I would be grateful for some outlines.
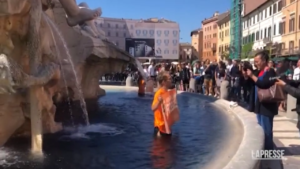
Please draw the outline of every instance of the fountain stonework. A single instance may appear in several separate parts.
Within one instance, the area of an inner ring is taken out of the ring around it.
[[[35,59],[39,62],[36,73],[32,73],[31,59],[28,52],[27,43],[29,39],[30,11],[32,6],[29,1],[23,0],[25,4],[16,4],[12,5],[18,13],[1,15],[1,12],[6,11],[0,7],[0,111],[0,147],[11,137],[22,135],[29,135],[33,132],[37,132],[36,136],[45,133],[53,133],[62,129],[62,124],[55,121],[55,117],[65,113],[71,113],[64,111],[60,111],[60,105],[65,105],[70,102],[74,103],[79,102],[82,97],[87,101],[87,110],[92,109],[99,97],[105,95],[105,91],[99,87],[99,78],[106,73],[122,71],[129,62],[135,62],[135,59],[126,52],[119,49],[113,44],[103,38],[95,38],[79,26],[70,27],[67,23],[65,10],[59,2],[42,0],[43,4],[43,12],[41,17],[39,34],[37,35],[39,39],[41,47],[41,54]],[[20,3],[12,0],[11,3]],[[33,118],[35,123],[31,124]],[[35,103],[29,101],[33,99]]]

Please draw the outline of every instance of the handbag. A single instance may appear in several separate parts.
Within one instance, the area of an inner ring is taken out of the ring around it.
[[[270,102],[268,103],[276,102],[280,102],[285,100],[285,94],[283,88],[283,86],[281,86],[274,84],[274,85],[267,89],[262,89],[258,88],[257,95],[260,102]]]

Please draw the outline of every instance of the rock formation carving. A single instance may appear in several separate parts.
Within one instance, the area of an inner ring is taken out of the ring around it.
[[[129,62],[136,61],[127,52],[123,51],[107,40],[102,40],[98,38],[101,32],[93,32],[98,36],[91,36],[90,32],[85,32],[79,25],[83,23],[91,28],[89,21],[101,15],[101,9],[90,10],[86,4],[82,4],[86,8],[79,8],[74,0],[59,0],[60,2],[53,0],[2,0],[0,3],[0,147],[12,136],[21,136],[31,134],[30,120],[33,118],[30,114],[31,101],[30,90],[33,86],[37,86],[33,94],[38,100],[36,105],[41,112],[42,124],[44,133],[51,133],[56,132],[62,129],[62,123],[66,124],[64,118],[70,115],[69,108],[67,101],[71,102],[71,109],[77,110],[81,110],[76,103],[79,99],[80,95],[76,86],[74,70],[75,68],[76,77],[80,83],[83,95],[87,103],[87,108],[92,109],[97,103],[97,99],[106,93],[99,86],[98,80],[103,74],[111,72],[117,72],[123,70]],[[65,106],[68,111],[63,111]],[[67,13],[68,18],[64,17]],[[74,62],[74,66],[70,65]],[[81,118],[82,113],[79,113]]]

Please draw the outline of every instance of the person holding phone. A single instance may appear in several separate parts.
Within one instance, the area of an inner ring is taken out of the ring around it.
[[[278,114],[278,109],[277,102],[263,102],[259,101],[258,96],[258,89],[267,89],[274,85],[277,79],[271,80],[270,81],[271,77],[276,77],[276,72],[268,67],[268,63],[269,59],[268,51],[261,51],[263,52],[258,52],[255,56],[254,60],[255,64],[256,65],[258,70],[258,74],[254,74],[253,70],[249,68],[247,68],[247,76],[252,79],[255,85],[254,96],[251,101],[254,112],[257,116],[258,124],[263,128],[265,136],[265,150],[273,150],[274,148],[273,137],[273,122],[274,116]]]

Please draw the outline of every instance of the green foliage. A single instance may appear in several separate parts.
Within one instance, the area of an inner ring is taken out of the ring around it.
[[[265,50],[269,51],[269,56],[271,56],[272,50],[272,45],[268,45],[270,46],[265,47]]]
[[[222,58],[222,60],[227,60],[228,59],[230,55],[228,51],[224,51],[226,52],[222,52],[221,56]]]
[[[248,42],[250,43],[245,44],[242,46],[241,57],[242,59],[249,58],[254,57],[250,55],[254,55],[250,53],[252,53],[252,48],[254,43],[252,42]]]

